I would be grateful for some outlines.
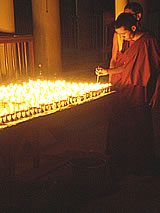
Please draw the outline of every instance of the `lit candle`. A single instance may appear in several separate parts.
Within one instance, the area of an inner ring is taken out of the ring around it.
[[[21,118],[25,118],[26,117],[26,113],[25,110],[22,110],[21,113]]]
[[[5,114],[3,117],[2,115],[2,123],[6,123],[7,122],[7,118]]]
[[[54,102],[55,108],[59,108],[60,106],[59,107],[59,102]]]
[[[21,117],[21,113],[22,112],[18,111],[16,113],[16,119],[20,119]]]
[[[16,113],[12,113],[11,116],[11,120],[14,121],[16,120]]]
[[[6,115],[6,121],[9,122],[13,119],[12,118],[11,114],[7,114],[9,115]]]

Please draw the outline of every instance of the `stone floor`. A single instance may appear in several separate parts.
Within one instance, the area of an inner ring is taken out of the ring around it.
[[[65,162],[58,167],[50,170],[46,173],[41,172],[41,175],[29,180],[22,182],[18,178],[11,182],[6,180],[6,183],[2,186],[1,184],[1,193],[0,212],[12,213],[15,212],[19,213],[24,212],[28,213],[33,212],[37,213],[41,212],[48,213],[52,212],[57,213],[125,213],[133,213],[137,212],[148,213],[160,212],[160,175],[158,172],[154,175],[140,175],[142,176],[131,175],[125,176],[117,181],[115,179],[111,178],[103,163],[87,169],[85,170],[87,164],[84,160],[85,165],[81,163],[81,167],[73,167],[73,161],[67,161],[67,158]],[[54,160],[53,162],[53,168],[54,166]]]

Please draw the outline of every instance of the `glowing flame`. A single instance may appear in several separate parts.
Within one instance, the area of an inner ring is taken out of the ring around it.
[[[71,97],[77,97],[84,96],[91,91],[97,91],[106,88],[110,88],[111,84],[109,83],[104,84],[96,83],[97,84],[89,83],[70,83],[65,81],[55,81],[55,82],[44,80],[45,81],[37,80],[38,81],[29,80],[29,82],[24,82],[21,84],[10,84],[7,86],[0,86],[0,116],[9,115],[7,114],[12,114],[18,111],[28,110],[30,108],[34,108],[34,107],[38,108],[43,105],[52,104],[59,102],[63,100],[68,100],[70,96]]]

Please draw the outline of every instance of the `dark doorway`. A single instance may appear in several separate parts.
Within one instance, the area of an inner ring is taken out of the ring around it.
[[[105,0],[99,0],[97,3],[97,0],[60,0],[60,6],[61,28],[61,32],[62,48],[74,48],[83,49],[98,48],[102,48],[103,46],[103,13],[109,11],[113,11],[114,14],[114,0],[107,1]]]

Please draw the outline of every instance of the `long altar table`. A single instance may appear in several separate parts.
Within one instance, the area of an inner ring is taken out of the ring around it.
[[[114,92],[101,97],[97,98],[88,102],[61,110],[54,113],[44,115],[29,119],[10,126],[8,125],[4,128],[0,128],[0,176],[11,176],[20,175],[29,170],[35,168],[40,168],[45,159],[48,159],[65,153],[94,152],[104,154],[106,147],[108,132],[108,124],[113,112],[114,106],[116,103],[116,92]]]

